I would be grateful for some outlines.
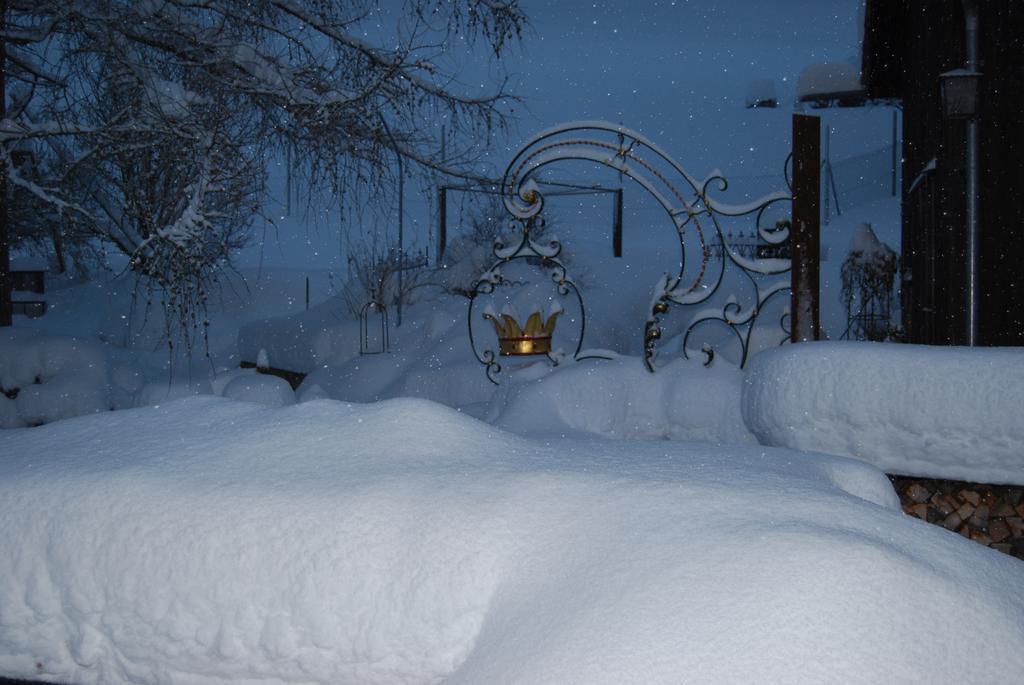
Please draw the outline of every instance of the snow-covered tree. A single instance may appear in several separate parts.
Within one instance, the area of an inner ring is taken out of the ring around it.
[[[483,46],[497,59],[527,21],[515,0],[409,0],[398,14],[358,0],[8,0],[3,4],[8,108],[0,126],[3,166],[18,203],[45,207],[58,226],[24,225],[25,234],[53,234],[56,252],[70,239],[84,236],[117,247],[147,284],[167,294],[177,321],[197,325],[209,280],[245,239],[265,193],[265,160],[286,147],[297,152],[297,162],[311,182],[369,197],[385,182],[396,151],[418,170],[473,176],[473,149],[492,127],[505,125],[508,95],[502,82],[482,91],[458,83],[448,53]],[[36,161],[32,176],[15,163],[15,149],[30,149]],[[447,130],[447,145],[441,142],[439,121]]]

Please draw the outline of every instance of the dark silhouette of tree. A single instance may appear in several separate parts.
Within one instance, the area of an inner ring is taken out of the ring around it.
[[[16,213],[14,239],[47,247],[63,262],[70,251],[85,254],[85,245],[111,246],[128,256],[131,268],[164,305],[175,330],[201,329],[208,289],[246,239],[265,198],[266,161],[287,148],[311,183],[370,199],[377,197],[396,153],[421,172],[474,176],[474,152],[492,129],[506,125],[508,94],[503,82],[484,92],[460,84],[439,58],[455,50],[487,50],[495,60],[521,33],[527,19],[514,0],[409,0],[392,35],[376,28],[382,15],[373,3],[352,0],[7,0],[5,16],[7,111],[0,125],[0,152]],[[31,172],[15,161],[19,150],[32,154]],[[442,144],[440,121],[448,134]]]

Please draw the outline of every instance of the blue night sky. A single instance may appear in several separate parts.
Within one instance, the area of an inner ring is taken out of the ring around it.
[[[530,23],[521,40],[503,54],[500,65],[480,49],[476,59],[467,59],[464,50],[438,57],[439,66],[454,73],[469,92],[490,92],[507,75],[509,89],[522,99],[510,105],[514,118],[507,136],[499,135],[481,156],[487,172],[498,177],[521,143],[539,131],[567,121],[599,119],[620,123],[641,132],[670,153],[698,178],[719,167],[735,182],[733,188],[749,194],[775,190],[790,143],[790,124],[797,78],[806,65],[823,62],[859,62],[860,0],[607,0],[596,2],[523,0]],[[263,256],[268,263],[338,264],[337,217],[281,217],[278,240],[268,237]],[[821,111],[833,128],[835,151],[857,155],[865,144],[876,147],[888,142],[888,112]],[[433,198],[433,190],[412,182],[406,186],[406,235],[425,244],[436,220],[425,198]],[[757,79],[773,80],[781,106],[774,110],[749,110],[743,106],[749,84]],[[401,20],[400,1],[384,2],[368,28],[367,38],[390,32]],[[743,178],[752,179],[744,191]]]
[[[747,81],[760,77],[777,79],[781,90],[796,77],[803,66],[810,62],[839,61],[856,56],[858,0],[753,2],[734,0],[727,2],[534,2],[526,4],[535,35],[527,35],[521,47],[521,58],[510,63],[513,73],[521,69],[525,82],[521,91],[538,117],[562,116],[565,108],[580,110],[584,116],[640,116],[646,118],[699,110],[703,102],[741,102]]]
[[[792,102],[796,80],[803,67],[810,63],[858,60],[859,53],[858,20],[860,0],[811,0],[633,1],[614,0],[598,2],[524,2],[532,27],[506,64],[524,101],[518,124],[520,138],[569,119],[601,119],[622,122],[672,149],[674,145],[690,147],[699,140],[713,157],[716,144],[723,145],[722,154],[736,150],[728,141],[731,128],[742,126],[744,98],[748,84],[755,79],[773,79],[783,108]]]

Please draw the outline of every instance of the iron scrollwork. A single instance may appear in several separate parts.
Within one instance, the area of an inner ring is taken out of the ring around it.
[[[507,167],[502,184],[504,205],[514,217],[526,221],[539,215],[545,203],[535,177],[543,167],[565,160],[581,160],[605,165],[634,180],[661,205],[676,230],[680,251],[678,268],[663,275],[656,285],[643,330],[644,363],[648,370],[654,372],[658,343],[664,335],[662,320],[672,305],[692,306],[706,305],[688,322],[683,335],[683,356],[688,356],[687,344],[695,328],[710,322],[722,323],[734,333],[741,346],[741,367],[748,358],[754,325],[768,303],[791,288],[788,278],[765,284],[761,279],[786,273],[791,270],[790,258],[778,255],[742,255],[722,230],[721,219],[755,216],[757,240],[769,250],[779,251],[789,238],[788,220],[765,226],[763,220],[777,204],[791,202],[791,187],[786,177],[788,190],[772,193],[744,205],[731,205],[720,201],[711,194],[723,192],[729,187],[726,178],[717,170],[703,180],[696,179],[658,146],[630,128],[606,122],[579,122],[559,126],[536,135],[522,147]],[[723,286],[728,262],[753,285],[754,301],[745,307],[734,294],[723,305],[712,307],[711,302]],[[692,278],[685,277],[686,257],[685,233],[692,228],[699,242],[699,268]],[[708,274],[711,251],[707,237],[710,228],[721,256],[717,273]],[[788,335],[788,313],[783,314],[778,325]],[[706,365],[714,359],[714,350],[705,345]]]
[[[692,306],[708,303],[721,291],[729,265],[751,288],[754,294],[745,307],[736,294],[731,294],[719,306],[709,306],[696,313],[687,324],[683,335],[682,348],[683,356],[689,358],[689,342],[695,330],[704,324],[713,323],[724,326],[732,333],[740,348],[739,367],[744,367],[750,355],[752,338],[757,320],[771,302],[791,292],[791,282],[789,277],[770,279],[791,272],[791,261],[788,255],[790,224],[789,218],[772,223],[763,220],[774,205],[791,201],[789,197],[769,197],[753,205],[737,208],[743,211],[723,211],[705,206],[715,228],[715,237],[718,242],[719,268],[707,286],[700,291],[699,296],[692,294],[677,303]],[[754,252],[740,248],[749,244],[738,245],[724,233],[717,214],[729,217],[754,216],[756,229],[751,233],[756,239]],[[789,309],[785,307],[777,325],[781,333],[778,345],[790,340]],[[710,365],[715,357],[714,347],[704,344],[701,349],[705,356],[705,365]],[[717,182],[721,191],[729,186],[724,178],[716,176],[705,183],[702,193],[707,198],[707,183]]]

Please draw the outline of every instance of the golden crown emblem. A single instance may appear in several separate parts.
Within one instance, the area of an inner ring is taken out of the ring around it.
[[[544,322],[539,310],[531,313],[522,327],[512,314],[502,313],[500,317],[485,311],[483,316],[493,324],[498,337],[500,354],[504,356],[521,356],[546,354],[550,352],[552,335],[561,310],[554,310]]]

